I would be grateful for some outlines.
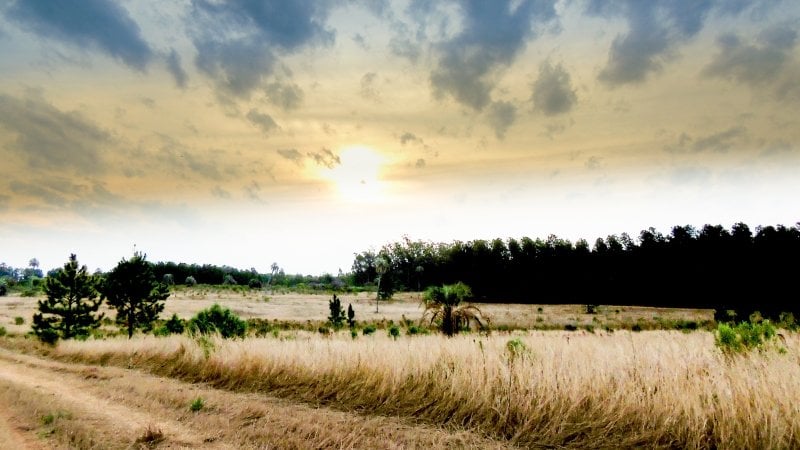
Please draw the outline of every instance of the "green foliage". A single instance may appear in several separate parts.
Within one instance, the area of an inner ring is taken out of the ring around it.
[[[178,317],[177,314],[173,314],[173,316],[160,327],[156,330],[155,334],[159,336],[167,336],[173,334],[182,334],[185,330],[186,325],[184,320]]]
[[[592,304],[589,304],[585,305],[585,310],[586,314],[597,314],[598,310],[598,305]]]
[[[227,308],[223,309],[220,305],[216,303],[209,308],[198,312],[191,320],[188,327],[195,333],[204,334],[219,333],[223,338],[244,337],[247,330],[247,322],[241,319]]]
[[[196,281],[195,277],[191,276],[187,276],[185,279],[184,284],[187,286],[192,287],[197,285],[197,281]]]
[[[25,319],[22,317],[18,316],[14,318],[14,324],[17,325],[22,325],[25,323]]]
[[[93,329],[99,327],[103,314],[96,315],[102,301],[99,297],[97,289],[97,279],[89,274],[85,265],[79,268],[76,255],[72,254],[66,264],[48,277],[45,286],[47,298],[38,302],[38,312],[34,314],[32,328],[35,335],[44,342],[52,344],[61,338],[66,339],[88,336]]]
[[[6,327],[0,326],[0,337],[5,336],[7,333]]]
[[[331,329],[325,326],[320,326],[317,331],[322,335],[325,336],[329,336],[331,333]]]
[[[334,293],[332,298],[329,302],[329,306],[330,314],[328,317],[328,322],[332,325],[334,329],[339,329],[342,327],[345,320],[345,313],[342,307],[340,299]]]
[[[429,316],[431,324],[438,322],[443,333],[448,336],[452,336],[461,330],[469,327],[470,322],[475,321],[481,328],[485,327],[480,319],[481,313],[479,309],[472,305],[459,306],[463,300],[471,296],[471,289],[463,283],[459,282],[457,284],[429,287],[422,298],[425,308],[423,319]]]
[[[5,296],[7,295],[8,289],[4,279],[3,281],[0,282],[0,297]]]
[[[511,363],[528,355],[530,352],[526,344],[519,338],[515,338],[507,341],[506,346],[506,351],[508,358]]]
[[[362,331],[362,334],[366,336],[370,335],[376,332],[376,328],[374,325],[370,324],[370,325],[365,326]]]
[[[248,282],[248,287],[252,289],[261,289],[262,287],[262,281],[257,278],[251,278]]]
[[[351,328],[350,330],[350,334],[352,339],[356,339],[358,337],[358,333],[356,329],[355,328]]]
[[[412,325],[407,328],[407,334],[410,335],[416,335],[420,333],[420,328],[414,325]]]
[[[226,274],[224,277],[223,281],[223,285],[237,285],[237,282],[233,276],[229,274]]]
[[[715,337],[715,343],[725,354],[744,353],[756,349],[762,349],[767,345],[773,342],[776,336],[776,328],[767,320],[760,322],[743,322],[736,324],[720,323],[718,325]]]
[[[190,408],[189,406],[190,411],[195,412],[199,412],[205,405],[205,403],[202,397],[196,397],[190,404]]]
[[[391,337],[396,340],[400,335],[400,328],[396,325],[391,325],[388,330],[388,334],[390,338]]]
[[[146,261],[146,255],[136,252],[130,260],[122,259],[114,269],[108,273],[101,287],[101,291],[109,306],[117,311],[116,323],[125,327],[128,333],[128,337],[131,338],[135,329],[142,329],[147,332],[152,328],[152,324],[164,308],[164,301],[170,295],[168,286],[157,281],[152,264]]]

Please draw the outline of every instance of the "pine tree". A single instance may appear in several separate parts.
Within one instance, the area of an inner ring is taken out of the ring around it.
[[[54,343],[60,338],[67,339],[88,335],[91,329],[97,328],[104,314],[95,315],[102,302],[98,295],[96,278],[89,274],[85,265],[79,268],[76,254],[71,254],[67,263],[46,279],[45,284],[45,291],[47,298],[38,302],[38,313],[34,314],[32,327],[35,334],[43,341],[49,343]]]
[[[335,329],[341,328],[345,319],[345,314],[342,308],[340,299],[334,294],[332,300],[329,301],[330,316],[327,318],[332,325]]]
[[[348,325],[351,329],[355,327],[355,313],[351,303],[348,306],[347,317]]]
[[[146,261],[146,255],[137,252],[130,260],[123,259],[107,276],[105,281],[102,285],[101,291],[108,304],[117,311],[116,322],[127,329],[129,338],[131,338],[135,329],[140,328],[146,331],[150,330],[153,322],[164,309],[164,300],[170,295],[168,286],[157,281],[152,264]]]

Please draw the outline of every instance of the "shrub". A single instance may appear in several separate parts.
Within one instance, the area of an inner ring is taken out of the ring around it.
[[[329,323],[337,330],[342,327],[345,319],[345,313],[342,307],[340,299],[334,293],[332,298],[329,302],[329,306],[330,314],[328,318]]]
[[[17,316],[17,317],[14,318],[14,324],[17,325],[22,325],[25,323],[25,319],[22,317]]]
[[[587,304],[586,306],[585,304],[585,310],[586,314],[597,314],[598,310],[598,305],[591,304]]]
[[[6,296],[8,291],[8,289],[5,283],[0,283],[0,296]]]
[[[392,325],[389,327],[388,334],[389,336],[396,340],[400,335],[400,328],[396,325]]]
[[[407,334],[410,335],[416,335],[420,333],[420,329],[416,326],[414,325],[412,325],[407,328]]]
[[[196,279],[192,276],[187,276],[184,282],[185,285],[190,287],[198,285]]]
[[[163,326],[163,330],[165,335],[172,334],[182,334],[185,330],[185,321],[177,316],[177,314],[173,314],[173,315],[169,320],[165,322]]]
[[[567,324],[564,326],[564,330],[567,331],[575,331],[577,330],[577,326],[573,324]]]
[[[252,289],[261,289],[262,287],[262,281],[256,278],[251,278],[248,282],[248,287]]]
[[[362,329],[362,334],[366,336],[375,333],[376,329],[377,328],[373,325],[372,324],[365,326],[363,330]]]
[[[0,337],[5,336],[7,333],[6,327],[0,326]]]
[[[354,328],[356,323],[355,320],[355,313],[351,303],[348,306],[347,315],[347,319],[349,328],[353,329]]]
[[[234,277],[230,274],[226,274],[224,277],[222,285],[237,285],[237,282]]]
[[[174,277],[172,274],[166,273],[168,274],[164,274],[162,278],[162,282],[167,285],[171,286],[175,284]]]
[[[358,336],[358,332],[353,328],[350,329],[350,334],[352,339],[356,339]]]
[[[743,353],[755,349],[762,349],[766,345],[773,341],[776,335],[775,327],[767,319],[759,323],[742,322],[737,325],[722,323],[718,324],[717,331],[715,337],[715,344],[725,353]]]
[[[244,337],[247,330],[247,322],[241,319],[227,308],[223,308],[218,304],[214,304],[210,308],[200,311],[190,320],[190,329],[194,332],[201,334],[219,333],[223,338]]]

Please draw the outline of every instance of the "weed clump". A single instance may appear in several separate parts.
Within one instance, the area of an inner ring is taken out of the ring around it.
[[[745,353],[757,349],[762,349],[774,341],[777,333],[775,328],[768,319],[760,322],[743,322],[736,324],[720,323],[715,334],[715,344],[719,348],[726,354]]]
[[[205,405],[205,403],[202,397],[196,397],[190,404],[190,408],[189,406],[190,411],[195,412],[199,412]]]

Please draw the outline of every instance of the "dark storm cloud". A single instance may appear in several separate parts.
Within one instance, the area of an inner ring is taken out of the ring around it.
[[[297,85],[293,83],[286,83],[274,82],[266,85],[265,92],[270,103],[280,108],[285,111],[290,111],[298,108],[303,103],[304,95],[303,90]]]
[[[780,25],[763,31],[754,43],[744,42],[739,36],[732,34],[723,35],[718,40],[719,52],[708,66],[703,69],[703,75],[710,78],[720,78],[755,87],[772,87],[776,96],[783,99],[797,98],[800,93],[797,77],[800,72],[797,62],[794,58],[794,52],[798,42],[798,33],[795,26]]]
[[[12,3],[7,11],[10,18],[31,31],[43,36],[83,48],[94,47],[111,56],[120,60],[130,67],[142,71],[153,58],[154,52],[142,37],[139,27],[130,17],[124,8],[110,0],[19,0]]]
[[[96,125],[76,112],[62,112],[41,98],[34,96],[22,99],[0,94],[0,126],[16,136],[16,140],[9,145],[9,149],[28,162],[31,168],[58,169],[70,168],[77,172],[86,174],[99,172],[104,167],[103,150],[113,143],[111,136]]]
[[[587,10],[590,15],[609,17],[623,16],[628,25],[627,33],[619,35],[613,40],[606,67],[599,73],[599,79],[608,85],[614,86],[644,82],[648,76],[661,70],[665,61],[672,57],[676,47],[694,37],[702,28],[705,20],[714,4],[713,0],[650,0],[646,1],[632,0],[623,1],[601,0],[589,1]]]
[[[438,47],[440,54],[437,67],[431,72],[430,79],[436,97],[450,96],[460,103],[477,111],[482,110],[492,102],[491,95],[495,85],[493,77],[495,71],[511,64],[527,43],[528,39],[538,34],[542,26],[554,20],[556,16],[553,1],[531,1],[513,2],[509,0],[488,1],[478,0],[467,0],[459,4],[463,12],[463,28],[460,33],[450,40],[441,43]]]
[[[101,209],[105,210],[125,207],[128,203],[125,199],[107,190],[103,184],[97,181],[76,179],[53,175],[47,175],[32,179],[28,178],[23,181],[13,179],[9,184],[9,188],[15,195],[29,198],[34,200],[31,204],[45,205],[49,207],[87,213]]]
[[[514,105],[509,102],[501,101],[493,102],[488,112],[488,121],[490,125],[494,130],[495,134],[498,139],[504,139],[506,133],[516,119],[517,109]]]
[[[184,89],[187,87],[188,81],[188,76],[182,66],[179,54],[174,50],[173,48],[166,58],[167,68],[174,80],[177,87]]]
[[[204,0],[195,0],[192,21],[196,29],[194,43],[198,52],[196,63],[198,68],[212,79],[223,94],[237,98],[247,98],[272,74],[281,55],[291,53],[313,44],[327,44],[333,41],[334,33],[324,27],[330,8],[329,2],[302,0],[288,2],[281,0],[233,0],[221,3]]]
[[[734,126],[722,131],[705,136],[695,138],[686,133],[682,133],[675,144],[668,145],[664,147],[665,151],[672,153],[700,153],[708,151],[720,153],[725,153],[747,138],[747,128],[740,126]]]
[[[263,133],[267,135],[276,130],[280,128],[270,115],[260,112],[255,109],[251,109],[246,116],[249,122],[260,129]]]
[[[577,97],[573,88],[570,75],[560,64],[553,66],[549,61],[545,61],[540,65],[539,72],[539,77],[533,85],[533,91],[531,99],[534,105],[534,110],[541,112],[547,116],[552,116],[569,112],[577,101]]]

